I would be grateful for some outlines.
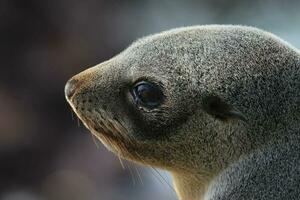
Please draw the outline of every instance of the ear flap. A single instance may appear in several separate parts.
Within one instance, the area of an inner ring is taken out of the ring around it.
[[[246,122],[247,120],[245,116],[239,111],[234,109],[233,106],[232,106],[228,104],[219,97],[215,96],[210,96],[203,99],[203,109],[209,114],[220,120],[226,121],[232,119],[238,119]]]

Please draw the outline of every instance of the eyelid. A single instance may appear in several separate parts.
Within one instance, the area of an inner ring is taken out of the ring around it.
[[[136,86],[138,83],[143,82],[148,82],[161,87],[162,89],[164,85],[161,81],[155,79],[155,78],[148,76],[143,76],[138,78],[132,82],[132,87]]]
[[[139,85],[139,83],[143,82],[147,83],[148,82],[155,85],[156,86],[158,86],[161,90],[164,97],[166,97],[165,89],[164,84],[160,81],[159,81],[152,77],[146,76],[142,76],[144,77],[140,77],[134,81],[133,82],[131,86],[131,90],[132,89],[138,85]]]

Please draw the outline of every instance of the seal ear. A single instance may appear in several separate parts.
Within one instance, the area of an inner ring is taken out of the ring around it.
[[[228,104],[219,97],[215,96],[208,96],[203,99],[203,109],[209,114],[220,120],[225,121],[232,119],[238,119],[246,122],[247,121],[245,116],[239,111],[233,108],[233,106]]]

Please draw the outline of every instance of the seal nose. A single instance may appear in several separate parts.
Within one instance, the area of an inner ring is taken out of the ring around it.
[[[70,99],[74,94],[79,85],[79,83],[78,85],[79,81],[75,79],[71,79],[66,83],[65,88],[65,94],[68,99]]]

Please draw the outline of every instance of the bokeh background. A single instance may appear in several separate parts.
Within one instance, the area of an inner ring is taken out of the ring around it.
[[[73,75],[89,67],[106,60],[118,53],[139,37],[167,29],[181,26],[207,24],[239,24],[255,26],[272,32],[299,48],[300,44],[300,1],[277,0],[197,0],[187,1],[169,0],[51,0],[0,0],[0,200],[153,200],[175,200],[176,196],[170,186],[170,179],[165,172],[141,167],[124,161],[124,170],[117,158],[105,149],[102,144],[94,140],[85,128],[76,120],[66,102],[63,93],[65,82]]]

